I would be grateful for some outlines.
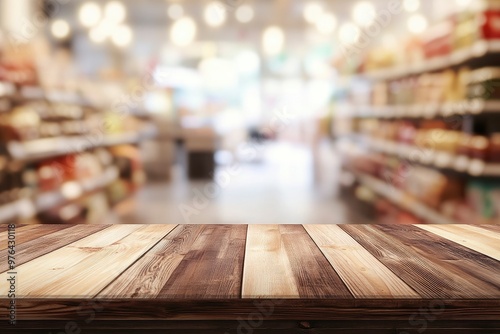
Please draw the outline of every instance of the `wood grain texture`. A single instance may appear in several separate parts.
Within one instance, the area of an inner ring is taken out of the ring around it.
[[[289,260],[285,249],[283,243],[279,225],[249,225],[248,229],[242,288],[242,298],[261,298],[267,296],[271,298],[297,298],[300,296],[296,281],[293,275],[292,265]]]
[[[114,281],[96,296],[99,298],[155,298],[159,293],[180,263],[184,258],[191,248],[194,242],[203,230],[203,226],[199,225],[179,225],[145,255],[124,272]]]
[[[18,288],[19,295],[23,297],[42,298],[86,297],[91,298],[101,290],[173,229],[176,225],[114,225],[102,231],[91,235],[76,242],[38,258],[18,267],[18,271],[23,274],[23,283]],[[1,289],[6,283],[0,282]]]
[[[349,235],[337,226],[331,225],[304,225],[306,230],[356,298],[420,298],[417,293],[380,262]]]
[[[483,229],[479,227],[467,225],[415,225],[418,227],[450,240],[500,261],[500,233],[495,232]]]
[[[495,232],[500,233],[500,225],[479,225],[479,227],[486,230]]]
[[[453,272],[472,283],[483,284],[488,293],[493,293],[490,297],[500,297],[500,269],[499,262],[486,255],[475,251],[432,233],[421,229],[415,226],[405,226],[381,225],[377,227],[384,232],[394,237],[399,241],[410,247],[416,253],[429,258],[439,267],[444,268]],[[495,291],[498,293],[494,296]]]
[[[41,237],[20,244],[16,246],[16,265],[19,266],[29,261],[51,252],[94,233],[103,230],[109,226],[107,225],[74,225],[64,229],[58,229],[54,231],[50,229],[42,228],[40,230],[52,232],[44,235],[38,234]],[[8,271],[8,253],[3,251],[0,255],[0,272]]]
[[[249,227],[249,232],[245,260],[244,279],[242,293],[243,298],[257,298],[270,295],[283,298],[297,297],[304,298],[352,298],[351,293],[301,225],[254,225]]]
[[[417,329],[415,316],[429,317],[428,310],[437,310],[428,326],[446,333],[457,329],[476,329],[467,325],[467,321],[487,321],[487,328],[497,329],[500,322],[500,261],[492,257],[498,249],[498,233],[481,226],[449,226],[449,232],[438,226],[445,236],[414,226],[346,225],[339,226],[321,225],[255,225],[251,226],[241,225],[109,225],[105,226],[82,225],[78,226],[47,226],[55,230],[50,233],[40,233],[46,226],[32,227],[38,239],[28,239],[30,228],[23,233],[25,241],[17,244],[17,256],[26,262],[18,267],[17,314],[23,325],[33,321],[76,321],[92,334],[101,328],[96,325],[109,320],[126,329],[140,322],[150,329],[178,329],[182,321],[240,321],[251,315],[262,317],[263,321],[310,321],[313,325],[317,319],[355,323],[345,327],[335,327],[342,333],[361,328],[361,321],[374,321],[365,328],[385,330],[385,322],[390,323],[390,331]],[[6,319],[8,307],[6,275],[0,275],[0,317]],[[275,325],[268,328],[260,327],[262,333],[273,333],[275,329],[288,333],[294,328]],[[95,328],[86,327],[85,318],[95,314]],[[300,332],[313,332],[326,328],[313,326],[309,329],[300,328]],[[8,323],[0,323],[0,332],[4,333]],[[465,238],[465,246],[452,238]],[[153,325],[154,320],[160,324],[158,328]]]
[[[418,252],[411,242],[405,242],[394,236],[383,231],[384,225],[342,225],[341,228],[347,232],[381,262],[402,279],[423,297],[432,298],[439,296],[443,298],[494,298],[499,295],[498,288],[484,281],[469,275],[453,262],[440,260],[436,250],[429,254]],[[400,227],[402,232],[404,227]]]
[[[16,227],[15,232],[15,239],[17,245],[25,243],[30,241],[35,240],[43,236],[71,227],[71,225],[25,225],[20,227]],[[0,234],[0,250],[3,250],[7,248],[7,240],[8,232],[6,231],[1,233]]]
[[[203,225],[203,229],[186,255],[174,271],[158,295],[158,298],[198,298],[231,299],[240,298],[244,254],[247,226],[243,225]]]

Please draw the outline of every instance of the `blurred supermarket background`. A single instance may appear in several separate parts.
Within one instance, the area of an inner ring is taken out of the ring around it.
[[[500,0],[337,0],[102,0],[0,0],[0,222],[47,223],[376,223],[500,223]]]

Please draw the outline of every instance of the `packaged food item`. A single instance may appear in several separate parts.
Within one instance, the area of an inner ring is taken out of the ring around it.
[[[427,59],[436,57],[449,55],[453,50],[453,35],[455,27],[453,20],[449,18],[429,28],[424,34],[422,38],[423,42],[423,48],[425,56]]]

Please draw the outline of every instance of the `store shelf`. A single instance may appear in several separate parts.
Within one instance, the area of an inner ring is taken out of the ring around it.
[[[90,149],[100,147],[107,147],[126,144],[134,144],[156,136],[156,128],[150,126],[147,130],[139,133],[131,133],[110,135],[103,137],[99,135],[92,135],[69,137],[61,137],[41,139],[27,142],[11,142],[6,145],[9,153],[14,159],[28,161],[33,161],[67,154],[78,153]]]
[[[386,198],[395,204],[418,217],[432,224],[455,224],[456,222],[444,216],[435,210],[423,204],[408,194],[372,176],[363,173],[353,172],[354,176],[364,185],[376,193]]]
[[[488,41],[484,40],[480,40],[470,47],[458,50],[449,55],[445,56],[428,59],[420,63],[412,65],[403,65],[396,67],[359,74],[359,76],[365,77],[374,80],[388,80],[395,79],[407,76],[430,72],[447,69],[453,66],[460,65],[485,56],[489,54],[493,54],[500,53],[500,40],[494,40]]]
[[[105,187],[117,179],[119,174],[117,167],[109,167],[103,174],[93,179],[78,181],[70,181],[63,184],[60,189],[54,191],[41,194],[36,197],[34,201],[35,208],[38,213],[63,204],[66,202],[77,199],[84,195]]]
[[[337,115],[340,117],[376,118],[425,118],[430,119],[438,117],[447,117],[455,115],[475,115],[495,113],[500,113],[500,100],[493,100],[487,101],[478,99],[456,102],[451,102],[440,104],[435,104],[390,106],[353,106],[343,105],[339,107],[339,111]]]
[[[466,156],[453,154],[428,148],[425,148],[383,140],[371,138],[367,138],[362,136],[356,136],[358,142],[362,142],[360,145],[381,153],[392,155],[410,161],[425,165],[442,169],[450,169],[460,173],[464,173],[476,177],[500,177],[500,163],[487,163],[478,159],[472,159]]]
[[[42,193],[34,197],[33,199],[25,198],[12,203],[0,206],[0,224],[12,220],[30,218],[41,212],[45,211],[58,206],[105,187],[117,179],[119,175],[117,167],[109,167],[103,174],[93,179],[78,181],[70,181],[63,184],[58,190]]]

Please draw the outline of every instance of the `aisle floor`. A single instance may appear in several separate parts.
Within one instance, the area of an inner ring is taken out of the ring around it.
[[[338,162],[329,144],[320,145],[316,150],[311,150],[306,147],[283,143],[262,146],[258,151],[259,156],[251,161],[240,162],[218,167],[215,180],[219,181],[188,181],[180,166],[174,166],[172,174],[172,180],[168,182],[151,182],[131,198],[121,203],[109,221],[125,223],[162,224],[285,224],[319,224],[364,223],[364,219],[349,211],[347,205],[337,197],[338,191]],[[230,166],[238,171],[231,174],[229,170]]]

